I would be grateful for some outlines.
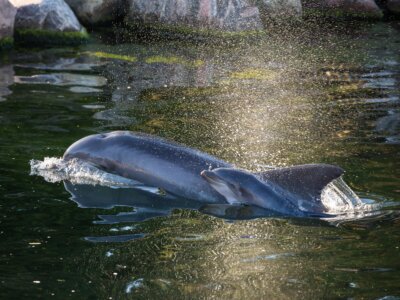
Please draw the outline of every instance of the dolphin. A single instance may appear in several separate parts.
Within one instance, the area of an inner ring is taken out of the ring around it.
[[[285,215],[304,216],[312,216],[327,217],[331,215],[325,214],[326,209],[321,200],[321,194],[326,185],[335,179],[340,177],[345,172],[340,167],[323,164],[311,164],[270,170],[265,172],[256,174],[251,173],[245,170],[230,168],[218,168],[211,170],[205,170],[201,172],[201,176],[218,192],[231,204],[242,203],[253,205],[280,213]]]
[[[335,166],[322,164],[304,165],[278,169],[274,169],[261,173],[251,173],[245,170],[236,169],[233,165],[200,151],[150,135],[134,133],[129,131],[116,131],[108,133],[91,135],[81,139],[70,146],[63,155],[64,160],[79,159],[86,161],[107,172],[112,173],[138,181],[146,185],[160,188],[175,196],[211,204],[244,204],[253,205],[282,214],[294,216],[322,216],[326,210],[321,200],[321,192],[326,185],[343,174],[343,170]]]
[[[90,135],[79,140],[71,145],[64,154],[63,159],[68,160],[76,158],[86,161],[107,172],[112,173],[138,181],[146,185],[160,188],[173,194],[182,197],[209,203],[226,203],[224,196],[219,193],[209,185],[207,181],[200,177],[201,171],[221,167],[233,167],[232,165],[208,154],[150,135],[134,133],[129,131],[115,131],[108,133]]]

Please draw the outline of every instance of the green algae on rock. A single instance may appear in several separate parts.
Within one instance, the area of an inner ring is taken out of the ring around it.
[[[35,29],[16,29],[14,34],[16,43],[21,45],[48,46],[69,45],[73,46],[83,44],[87,42],[89,38],[89,34],[83,29],[78,32],[58,32],[49,30]]]
[[[93,52],[89,51],[84,53],[90,56],[94,56],[99,58],[112,59],[125,61],[132,62],[136,62],[137,60],[137,58],[133,56],[116,54],[99,51]]]
[[[324,0],[319,1],[311,0],[305,0],[303,3],[303,10],[305,18],[331,18],[345,20],[349,20],[360,19],[364,20],[371,19],[382,19],[384,15],[382,11],[379,7],[374,0],[330,0],[332,1]]]
[[[16,12],[16,8],[7,0],[0,0],[0,51],[6,49],[11,48],[13,43],[13,37],[12,39],[14,28],[15,18]]]
[[[126,38],[134,37],[135,39],[138,37],[144,40],[154,40],[158,41],[167,40],[181,40],[199,42],[211,43],[224,41],[230,43],[241,42],[248,39],[257,39],[266,36],[266,32],[262,28],[238,31],[232,31],[209,28],[196,28],[191,26],[185,25],[155,23],[149,24],[139,24],[128,20],[126,23],[128,30],[123,31]]]
[[[0,38],[0,51],[9,49],[13,47],[14,39],[10,37],[6,37],[4,38]]]
[[[17,9],[15,20],[15,30],[14,37],[16,43],[38,46],[65,45],[75,45],[80,44],[88,39],[88,35],[84,27],[81,25],[71,9],[63,0],[26,0],[22,1],[12,1]]]

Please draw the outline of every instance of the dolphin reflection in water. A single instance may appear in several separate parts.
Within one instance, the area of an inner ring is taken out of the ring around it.
[[[180,207],[188,207],[198,209],[202,207],[204,212],[219,215],[230,211],[240,219],[240,211],[250,210],[253,216],[270,215],[277,215],[301,217],[327,217],[329,213],[321,198],[322,191],[328,184],[342,176],[343,171],[340,167],[323,164],[303,165],[285,168],[273,169],[260,173],[251,173],[245,170],[237,169],[232,165],[208,154],[153,136],[125,131],[116,131],[109,133],[90,135],[72,144],[66,151],[63,157],[65,161],[76,159],[82,160],[104,171],[137,181],[147,186],[159,188],[167,192],[168,196],[153,195],[151,197],[142,191],[134,197],[129,196],[123,197],[124,201],[135,198],[144,203],[147,208],[160,204],[174,207],[176,199],[180,199],[176,205]],[[75,199],[81,206],[85,206],[84,202],[89,200],[76,196],[77,192],[66,183],[66,188],[74,195]],[[123,194],[128,192],[121,188],[118,193]],[[107,202],[104,193],[101,201]],[[251,205],[251,209],[242,206]]]
[[[94,222],[97,224],[115,224],[129,222],[141,222],[155,217],[168,216],[176,209],[183,209],[198,210],[204,213],[231,220],[248,219],[267,216],[279,216],[276,212],[271,211],[255,206],[232,205],[226,204],[209,204],[185,198],[181,198],[167,193],[160,194],[154,190],[137,188],[115,188],[106,186],[86,184],[73,184],[68,181],[64,181],[64,188],[71,194],[71,198],[80,208],[95,208],[110,209],[118,206],[133,207],[133,211],[119,213],[115,215],[99,215],[100,220]]]

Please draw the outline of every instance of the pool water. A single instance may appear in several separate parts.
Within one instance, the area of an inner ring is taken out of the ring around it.
[[[219,45],[191,44],[179,42],[117,42],[95,36],[92,43],[76,48],[44,49],[17,49],[0,58],[0,263],[0,299],[38,298],[71,299],[203,299],[326,299],[333,298],[400,299],[400,43],[400,27],[398,23],[361,24],[348,28],[300,28],[295,32],[284,32],[241,43]],[[346,170],[344,180],[364,202],[382,205],[378,214],[359,216],[335,224],[322,220],[265,216],[247,219],[248,211],[222,211],[220,216],[189,201],[174,202],[159,191],[120,189],[83,184],[76,186],[67,181],[48,182],[41,176],[31,175],[30,161],[61,157],[68,146],[86,135],[113,130],[129,130],[154,134],[196,148],[254,172],[276,167],[310,163],[328,163],[338,165]],[[151,201],[163,210],[140,206]]]

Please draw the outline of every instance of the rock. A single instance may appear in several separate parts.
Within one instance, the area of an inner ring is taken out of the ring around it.
[[[16,29],[37,29],[61,32],[67,31],[78,32],[83,28],[69,6],[62,0],[11,0],[14,5],[17,9],[15,24]]]
[[[76,15],[82,23],[90,25],[105,23],[113,21],[122,16],[126,13],[126,1],[122,0],[65,0],[68,5],[72,8]]]
[[[303,4],[304,11],[307,11],[306,15],[317,16],[323,16],[345,18],[358,18],[379,19],[383,17],[383,13],[374,0],[308,0],[310,1],[305,0]]]
[[[7,0],[0,0],[0,49],[5,48],[12,45],[12,40],[14,28],[14,21],[16,13],[16,8]]]
[[[254,2],[259,9],[264,22],[268,23],[270,20],[281,22],[285,22],[289,19],[296,19],[302,16],[302,5],[301,0],[258,0]]]
[[[387,10],[391,13],[399,15],[400,13],[400,0],[387,0],[386,5]]]
[[[262,25],[258,8],[249,4],[247,0],[227,0],[223,1],[213,0],[129,0],[129,6],[127,18],[128,23],[136,25],[144,24],[150,26],[158,26],[162,28],[170,28],[181,31],[183,33],[189,33],[190,30],[201,31],[204,29],[213,29],[219,31],[235,32],[261,30]]]
[[[30,45],[34,44],[38,46],[47,45],[57,45],[64,44],[69,45],[82,43],[87,40],[88,36],[85,30],[79,22],[70,7],[62,0],[11,0],[13,4],[17,7],[17,12],[15,20],[15,38],[16,42]]]

